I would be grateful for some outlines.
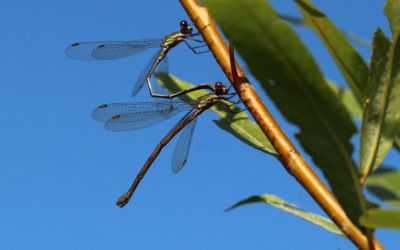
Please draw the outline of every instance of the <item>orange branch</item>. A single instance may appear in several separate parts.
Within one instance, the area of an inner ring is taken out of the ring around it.
[[[238,78],[233,79],[230,60],[234,61],[233,57],[230,59],[228,48],[217,29],[213,20],[209,14],[206,8],[201,6],[196,0],[179,0],[196,27],[203,37],[216,60],[240,96],[243,103],[254,118],[264,133],[278,152],[280,161],[287,171],[296,178],[299,182],[343,232],[359,249],[366,250],[370,249],[367,238],[350,220],[330,190],[326,187],[309,166],[290,141],[279,126],[263,103],[239,66],[235,62]],[[384,250],[378,241],[374,240],[375,250]]]

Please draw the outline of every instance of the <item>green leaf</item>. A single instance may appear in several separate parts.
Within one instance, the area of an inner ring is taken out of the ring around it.
[[[244,118],[240,118],[239,115],[235,118],[226,118],[218,120],[213,120],[216,125],[227,132],[230,133],[246,144],[260,150],[277,156],[276,152],[271,150],[273,150],[272,145],[265,144],[267,139],[262,131],[257,124],[251,121],[248,117]],[[260,140],[257,138],[265,138],[265,140]]]
[[[357,101],[353,93],[350,89],[342,89],[341,92],[341,99],[343,104],[350,114],[351,114],[356,117],[361,119],[363,112],[362,108]]]
[[[276,196],[267,194],[265,195],[257,196],[252,196],[244,200],[240,201],[227,209],[228,211],[236,208],[240,206],[249,204],[254,203],[264,203],[275,207],[304,219],[329,231],[344,237],[346,237],[336,225],[330,220],[326,218],[301,209],[296,206],[285,201]]]
[[[335,94],[326,82],[314,59],[288,24],[280,19],[270,5],[265,0],[203,0],[206,4],[226,35],[233,43],[253,74],[287,119],[299,127],[301,131],[296,135],[304,149],[311,155],[313,160],[322,170],[334,193],[354,223],[358,223],[358,219],[362,212],[365,202],[358,183],[358,171],[351,157],[353,149],[350,140],[356,130],[351,118],[346,109],[337,100]]]
[[[388,205],[391,206],[400,208],[400,171],[392,168],[381,166],[377,171],[370,175],[367,179],[366,185],[369,192]]]
[[[373,50],[371,62],[371,67],[370,80],[367,88],[361,133],[360,152],[360,167],[364,178],[366,176],[378,167],[392,146],[400,123],[400,94],[400,43],[397,39],[393,45],[379,28],[374,34]]]
[[[369,209],[360,219],[360,224],[368,228],[384,228],[395,229],[400,230],[400,210],[378,209]]]
[[[231,112],[227,111],[227,108],[222,105],[215,105],[210,109],[222,118],[218,121],[214,121],[217,125],[233,135],[246,144],[266,153],[276,156],[277,154],[270,142],[262,132],[258,125],[251,121],[245,112],[240,112],[240,109],[236,106],[230,108]],[[157,78],[160,84],[172,93],[193,87],[194,85],[188,83],[178,79],[171,75],[157,73]],[[202,90],[198,90],[178,97],[183,101],[190,104],[194,103],[198,98],[209,93],[206,91]]]
[[[329,85],[334,92],[336,96],[337,99],[342,103],[349,113],[355,117],[360,118],[361,120],[363,112],[362,108],[355,98],[351,90],[347,88],[345,89],[340,88],[337,84],[330,80],[326,79],[326,80],[329,84]]]
[[[363,86],[367,79],[368,69],[361,57],[350,45],[345,43],[343,37],[344,37],[366,47],[370,47],[370,43],[364,39],[357,36],[349,32],[339,31],[334,25],[327,17],[313,6],[307,1],[297,0],[298,4],[305,18],[308,16],[307,22],[304,20],[287,16],[280,16],[284,19],[289,22],[303,26],[310,26],[314,29],[330,52],[349,83],[352,87],[352,83],[351,79],[354,79],[353,84],[355,86]],[[389,20],[389,21],[394,38],[399,33],[400,27],[400,0],[388,0],[385,6],[385,12]],[[395,141],[395,145],[400,152],[400,132]],[[357,100],[360,106],[362,105],[362,100],[358,96]],[[351,113],[359,111],[359,108],[350,110]],[[343,32],[343,36],[338,35],[339,32]],[[364,87],[361,92],[365,91]],[[345,104],[346,108],[350,107]],[[345,72],[347,68],[348,73]]]
[[[371,45],[370,41],[351,32],[340,30],[346,38],[349,41],[353,43],[364,47],[370,49]],[[294,25],[305,27],[310,27],[306,22],[304,19],[299,18],[292,16],[278,13],[279,17],[291,24]]]
[[[361,56],[351,45],[341,31],[318,9],[308,0],[295,0],[299,9],[304,17],[307,24],[314,30],[330,53],[349,85],[355,96],[358,103],[362,104],[366,84],[368,76],[368,67],[367,65]]]
[[[399,11],[400,7],[400,0],[389,0],[386,2],[385,9],[385,13],[388,18],[393,37],[399,36],[400,30],[400,15]],[[397,150],[400,151],[400,128],[394,140],[394,146],[395,144]]]
[[[386,4],[384,8],[385,13],[389,21],[390,26],[393,36],[394,37],[395,37],[399,34],[400,30],[400,0],[387,0]]]

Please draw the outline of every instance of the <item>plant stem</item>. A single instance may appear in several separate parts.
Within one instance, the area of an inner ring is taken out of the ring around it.
[[[314,172],[299,153],[284,133],[263,103],[241,69],[236,63],[233,58],[230,58],[228,48],[217,29],[213,20],[209,14],[206,8],[201,6],[197,0],[179,0],[190,17],[197,29],[201,34],[219,65],[233,85],[240,97],[243,103],[254,118],[264,133],[278,152],[280,161],[287,171],[296,178],[299,182],[343,232],[359,249],[366,250],[370,250],[367,237],[350,220],[332,193],[323,183]],[[230,60],[234,62],[236,66],[232,67],[237,69],[237,77],[233,78]],[[374,246],[376,250],[382,250],[384,249],[378,241],[374,239]]]

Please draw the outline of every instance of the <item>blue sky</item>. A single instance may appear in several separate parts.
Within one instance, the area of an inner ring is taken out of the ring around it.
[[[150,128],[126,133],[113,133],[105,130],[102,125],[91,118],[91,111],[101,103],[133,101],[130,91],[140,71],[155,51],[150,51],[125,59],[103,62],[74,61],[65,56],[64,50],[72,42],[90,40],[126,40],[144,38],[159,38],[178,29],[180,19],[188,19],[178,1],[151,0],[147,1],[88,1],[3,0],[0,9],[0,20],[2,33],[1,46],[0,103],[2,107],[2,153],[0,159],[0,223],[0,249],[195,249],[343,249],[355,249],[348,241],[274,208],[263,205],[251,205],[229,212],[223,210],[236,202],[251,195],[268,193],[276,195],[307,210],[323,214],[317,205],[275,159],[251,148],[214,126],[212,122],[215,115],[208,113],[203,115],[198,123],[188,163],[178,175],[171,174],[170,165],[173,145],[169,145],[161,154],[128,205],[121,210],[113,204],[119,196],[126,191],[137,172],[160,139],[166,134],[179,117]],[[380,26],[389,34],[386,20],[382,10],[384,1],[366,1],[356,0],[335,2],[313,1],[341,27],[370,40],[375,27]],[[227,81],[210,54],[195,56],[182,44],[170,52],[170,71],[182,79],[195,83]],[[343,79],[326,51],[312,32],[299,27],[298,32],[311,49],[328,77],[340,83]],[[379,230],[377,235],[389,250],[399,246],[399,232]],[[283,119],[264,94],[259,92],[291,139],[297,130]],[[298,15],[293,2],[274,0],[273,4],[281,13]],[[135,101],[149,101],[147,91],[142,91]],[[391,152],[386,162],[394,164],[398,154]],[[364,48],[358,48],[368,61],[369,51]]]

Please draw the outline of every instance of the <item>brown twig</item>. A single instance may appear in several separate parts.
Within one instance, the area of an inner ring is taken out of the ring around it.
[[[210,16],[206,8],[201,6],[196,0],[179,0],[196,27],[203,37],[209,48],[219,65],[233,85],[244,104],[264,133],[278,152],[280,161],[287,171],[296,178],[299,182],[343,232],[359,249],[366,250],[370,249],[367,238],[350,220],[334,196],[316,175],[298,152],[279,126],[261,100],[241,69],[236,63],[233,58],[230,58],[228,48],[217,29],[213,20]],[[237,77],[233,79],[230,60],[234,62],[237,72]],[[374,240],[375,250],[384,250],[378,241]]]

